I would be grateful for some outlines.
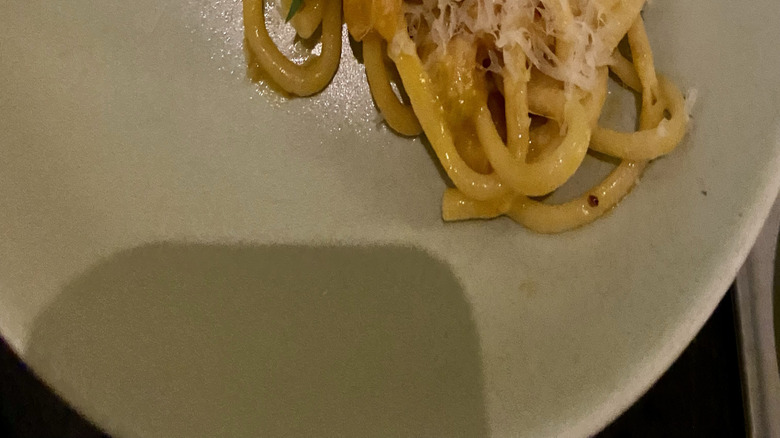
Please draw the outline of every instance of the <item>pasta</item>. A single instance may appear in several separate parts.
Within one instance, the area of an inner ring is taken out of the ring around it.
[[[683,94],[670,80],[656,73],[651,49],[640,12],[646,0],[302,0],[282,0],[282,8],[292,16],[290,23],[301,37],[308,38],[321,26],[322,51],[302,64],[294,63],[282,55],[267,33],[262,0],[242,0],[247,46],[273,81],[289,93],[300,96],[313,95],[326,87],[338,69],[343,21],[356,42],[362,42],[366,76],[374,101],[389,127],[405,136],[425,135],[451,182],[442,199],[442,216],[445,221],[492,218],[504,215],[541,234],[563,232],[590,223],[612,209],[630,192],[650,160],[671,152],[681,141],[687,129],[688,115]],[[569,202],[551,205],[537,199],[558,189],[576,172],[589,150],[615,157],[621,162],[604,180]],[[623,85],[642,96],[637,132],[619,132],[599,126],[610,71]],[[404,98],[394,91],[390,71],[396,68]],[[626,39],[630,56],[625,56],[617,46]]]

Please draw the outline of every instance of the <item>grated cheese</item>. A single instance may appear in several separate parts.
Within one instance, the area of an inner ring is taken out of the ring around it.
[[[597,68],[609,64],[612,47],[605,47],[599,36],[598,30],[604,23],[603,1],[594,0],[421,0],[417,2],[404,2],[409,33],[417,45],[433,47],[433,55],[445,55],[450,41],[457,36],[470,42],[489,41],[499,52],[512,45],[520,45],[531,64],[546,75],[587,90],[592,89],[597,83]],[[555,52],[555,40],[567,42],[571,48],[568,59],[559,59]],[[493,64],[498,60],[495,53],[489,52],[491,62],[490,71],[500,73],[501,67]]]

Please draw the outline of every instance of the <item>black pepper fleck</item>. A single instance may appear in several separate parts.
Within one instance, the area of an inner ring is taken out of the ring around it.
[[[592,207],[598,207],[599,203],[599,198],[594,195],[589,195],[588,200],[589,205]]]

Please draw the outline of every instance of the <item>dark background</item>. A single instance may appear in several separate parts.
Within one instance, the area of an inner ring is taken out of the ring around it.
[[[712,437],[717,436],[746,437],[733,302],[733,287],[722,301],[702,330],[683,354],[657,383],[636,404],[599,434],[596,438],[631,437]],[[15,438],[41,437],[86,438],[109,437],[68,407],[29,371],[19,360],[5,342],[0,342],[0,436]]]

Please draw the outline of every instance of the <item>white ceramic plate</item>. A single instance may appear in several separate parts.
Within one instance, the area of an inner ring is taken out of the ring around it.
[[[239,0],[137,1],[127,2],[11,0],[0,4],[0,327],[2,334],[45,380],[86,415],[119,437],[402,435],[583,436],[597,431],[640,396],[680,353],[712,311],[745,258],[780,184],[780,50],[780,10],[774,0],[655,0],[644,12],[659,68],[683,87],[700,90],[691,134],[675,152],[651,165],[637,189],[608,217],[582,229],[556,236],[534,235],[508,220],[443,225],[438,212],[443,182],[421,142],[396,137],[378,124],[361,72],[347,45],[344,65],[331,89],[314,99],[285,101],[247,80]]]

